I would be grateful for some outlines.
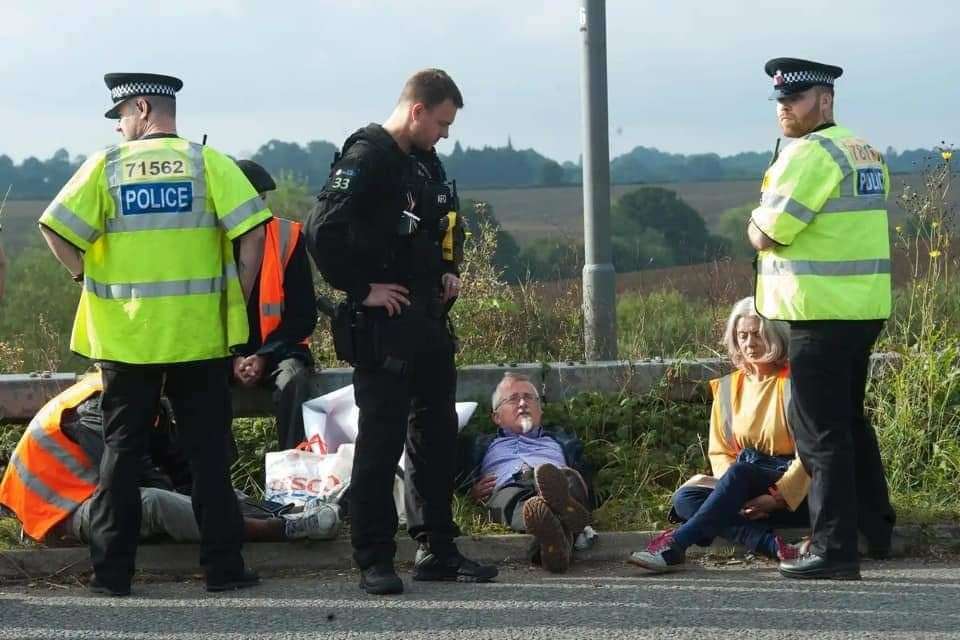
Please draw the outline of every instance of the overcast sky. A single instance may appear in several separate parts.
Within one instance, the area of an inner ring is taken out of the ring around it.
[[[233,154],[248,154],[271,138],[304,143],[318,138],[339,143],[357,126],[386,118],[407,75],[427,65],[445,68],[459,84],[467,104],[439,151],[449,152],[455,139],[466,146],[503,145],[509,134],[516,148],[531,147],[557,160],[576,160],[581,150],[578,0],[332,0],[261,2],[200,0],[144,2],[86,0],[81,2],[1,0],[0,12],[0,151],[19,161],[29,154],[45,158],[62,146],[77,155],[114,143],[118,136],[102,115],[110,102],[101,75],[116,71],[144,71],[177,75],[186,82],[178,98],[180,134],[197,140],[206,132],[212,145]],[[912,148],[960,140],[956,103],[960,90],[960,9],[949,1],[811,0],[787,3],[738,0],[609,0],[607,7],[611,156],[641,145],[685,153],[713,151],[723,154],[771,148],[777,132],[764,61],[777,56],[806,57],[842,66],[846,72],[838,83],[838,119],[880,147]]]

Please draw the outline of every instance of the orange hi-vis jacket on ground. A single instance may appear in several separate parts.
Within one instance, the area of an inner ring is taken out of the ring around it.
[[[302,228],[302,224],[286,219],[274,217],[265,225],[265,244],[259,284],[260,322],[261,340],[265,343],[269,335],[280,325],[284,304],[284,273],[293,254]],[[301,344],[308,344],[310,340],[304,339]]]
[[[0,503],[15,513],[27,535],[36,540],[42,540],[51,529],[64,520],[83,502],[92,496],[97,487],[99,471],[80,446],[68,438],[61,429],[61,420],[65,411],[75,408],[95,394],[102,392],[102,377],[97,374],[86,377],[46,403],[30,423],[13,452],[0,485]]]
[[[786,366],[773,378],[758,382],[739,369],[724,377],[710,381],[713,396],[708,453],[714,477],[720,478],[736,460],[739,453],[745,448],[752,448],[764,454],[774,456],[794,456],[793,462],[775,486],[791,510],[795,510],[804,500],[809,490],[810,478],[796,454],[796,446],[788,424],[788,409],[791,399],[791,386],[789,370]]]

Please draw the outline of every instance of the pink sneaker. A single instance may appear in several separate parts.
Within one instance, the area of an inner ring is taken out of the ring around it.
[[[802,544],[787,544],[780,535],[775,535],[775,541],[777,558],[782,561],[788,561],[797,559],[801,554],[801,548]]]
[[[674,529],[668,529],[663,531],[651,539],[645,548],[645,550],[651,553],[656,553],[671,545],[673,538]]]

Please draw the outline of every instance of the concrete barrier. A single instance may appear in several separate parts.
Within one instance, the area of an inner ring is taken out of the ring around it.
[[[659,388],[669,398],[679,400],[707,401],[705,382],[729,372],[730,364],[726,359],[712,358],[682,360],[654,358],[629,361],[531,363],[508,363],[463,366],[458,369],[457,399],[461,401],[477,401],[486,406],[495,387],[505,372],[521,373],[530,377],[547,401],[562,401],[585,391],[644,394]],[[23,423],[29,421],[46,401],[77,380],[76,373],[45,373],[0,375],[0,423]],[[234,389],[234,416],[251,417],[272,415],[271,393],[264,389],[250,389],[238,387]],[[317,372],[312,381],[316,397],[352,383],[352,368],[330,368]],[[872,356],[872,371],[879,365],[895,366],[898,355],[885,353]]]
[[[495,387],[506,371],[528,375],[547,400],[563,400],[583,391],[592,391],[645,393],[662,383],[670,384],[670,396],[680,398],[693,398],[698,384],[723,372],[726,365],[719,359],[682,361],[659,359],[655,360],[584,363],[517,363],[459,367],[457,398],[462,401],[476,401],[487,404]],[[75,382],[79,376],[71,373],[0,374],[0,422],[21,423],[29,421],[46,401]],[[265,389],[238,388],[234,390],[234,415],[240,418],[272,415],[271,393]],[[312,379],[315,395],[319,396],[352,383],[352,368],[329,368],[316,373]]]

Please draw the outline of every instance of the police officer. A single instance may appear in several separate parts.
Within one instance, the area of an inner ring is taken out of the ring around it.
[[[353,343],[348,357],[355,366],[354,383],[359,414],[359,432],[351,481],[351,534],[355,561],[361,570],[361,587],[374,594],[400,593],[404,585],[393,569],[397,520],[391,493],[398,462],[406,446],[406,509],[409,534],[420,543],[413,571],[414,580],[488,581],[497,575],[496,567],[480,565],[461,556],[452,539],[459,534],[451,513],[457,432],[455,347],[446,312],[459,293],[460,283],[451,244],[453,196],[433,146],[447,133],[464,101],[454,82],[443,70],[427,69],[414,74],[405,85],[395,109],[384,125],[371,124],[348,137],[306,225],[309,249],[325,280],[348,295]]]
[[[857,528],[866,536],[870,556],[883,557],[889,553],[894,518],[875,432],[865,417],[863,404],[871,349],[891,311],[891,272],[886,200],[889,190],[889,173],[881,154],[851,131],[833,122],[834,81],[842,74],[842,68],[794,58],[777,58],[766,63],[765,70],[773,79],[778,118],[784,135],[796,140],[777,157],[764,176],[760,206],[753,211],[748,226],[748,237],[757,251],[756,306],[761,316],[790,322],[789,357],[794,390],[789,414],[800,457],[812,480],[809,498],[812,534],[808,552],[797,559],[780,563],[780,573],[789,578],[860,579]]]
[[[94,591],[118,596],[130,594],[141,515],[137,476],[163,388],[180,420],[182,443],[190,458],[193,476],[192,503],[201,533],[200,558],[209,592],[233,589],[257,583],[258,575],[245,567],[241,554],[242,517],[230,483],[225,443],[231,420],[227,357],[231,346],[246,342],[248,333],[244,296],[249,294],[258,271],[263,244],[262,224],[272,216],[235,162],[219,152],[177,137],[175,96],[183,84],[175,77],[140,73],[117,73],[104,76],[114,104],[105,117],[119,120],[117,129],[125,141],[89,157],[40,217],[41,231],[56,256],[83,287],[71,339],[71,350],[100,362],[104,386],[102,398],[105,449],[100,467],[99,484],[91,504],[90,548],[94,574],[89,586]],[[235,265],[231,241],[239,238],[239,255]]]

